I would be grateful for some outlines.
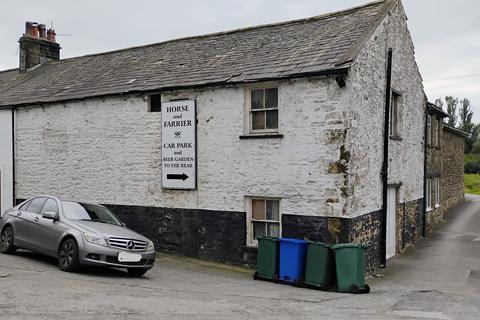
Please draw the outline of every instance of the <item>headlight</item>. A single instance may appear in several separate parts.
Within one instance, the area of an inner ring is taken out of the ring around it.
[[[84,237],[87,242],[98,245],[107,247],[107,243],[105,239],[100,237],[93,234],[88,233],[84,233]]]
[[[146,251],[155,251],[154,245],[152,241],[149,241],[147,245]]]

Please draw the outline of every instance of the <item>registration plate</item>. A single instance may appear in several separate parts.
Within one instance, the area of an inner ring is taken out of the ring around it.
[[[130,253],[126,252],[119,252],[118,257],[119,262],[139,262],[141,259],[143,257],[139,254]]]

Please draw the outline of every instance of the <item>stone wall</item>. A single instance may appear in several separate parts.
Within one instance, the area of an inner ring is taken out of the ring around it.
[[[464,169],[464,136],[461,134],[445,126],[443,132],[443,151],[442,155],[443,163],[443,169],[441,183],[441,205],[445,207],[445,213],[449,209],[464,201],[464,183],[463,179]]]

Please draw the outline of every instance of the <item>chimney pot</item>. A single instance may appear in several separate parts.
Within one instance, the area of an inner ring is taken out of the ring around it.
[[[39,34],[38,29],[38,23],[33,22],[32,25],[32,32],[31,36],[35,38],[38,38]]]
[[[46,32],[46,28],[45,24],[39,24],[38,27],[39,33],[39,37],[43,39],[46,39],[47,37]]]
[[[48,29],[47,33],[47,37],[48,41],[55,42],[56,42],[56,34],[54,29]]]

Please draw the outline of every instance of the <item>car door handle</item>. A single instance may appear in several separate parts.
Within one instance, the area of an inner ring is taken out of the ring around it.
[[[34,220],[35,222],[39,222],[39,217],[35,217]]]
[[[17,216],[21,216],[22,214],[22,212],[18,212],[17,215]]]

